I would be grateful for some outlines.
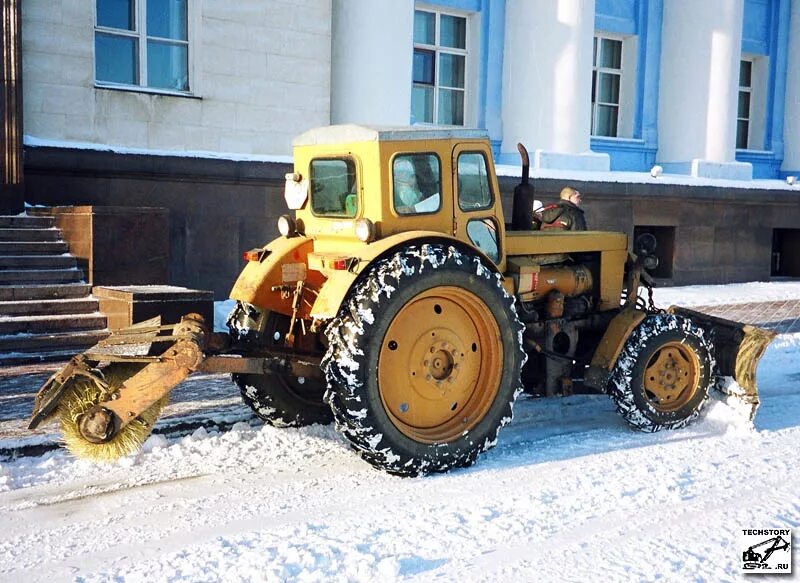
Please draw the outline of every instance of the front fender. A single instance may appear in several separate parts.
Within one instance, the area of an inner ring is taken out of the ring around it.
[[[248,303],[260,308],[286,314],[292,314],[292,296],[272,290],[273,286],[294,286],[298,280],[305,279],[305,287],[317,291],[322,288],[326,278],[318,271],[308,269],[308,254],[314,251],[313,239],[304,237],[279,237],[268,244],[265,248],[265,255],[261,261],[249,261],[242,270],[229,295],[231,299]],[[298,311],[298,317],[309,318],[310,307],[307,302],[301,302]]]
[[[607,328],[595,351],[590,365],[586,371],[584,383],[601,391],[605,391],[612,371],[617,361],[625,343],[633,331],[646,317],[647,313],[635,307],[627,307],[621,311],[612,319]]]
[[[469,246],[458,239],[438,232],[420,231],[409,231],[381,239],[363,247],[354,255],[357,260],[349,271],[332,271],[319,294],[310,313],[312,317],[320,319],[329,319],[335,317],[347,295],[360,274],[366,270],[376,261],[410,244],[416,243],[420,244],[437,242],[453,244],[461,249],[480,256],[484,260],[485,264],[496,271],[494,263],[479,250]]]

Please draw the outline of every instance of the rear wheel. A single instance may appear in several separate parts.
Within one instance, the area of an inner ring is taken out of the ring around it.
[[[707,400],[710,387],[715,383],[713,350],[702,329],[695,325],[687,318],[669,314],[648,315],[633,332],[627,341],[612,373],[609,385],[609,393],[616,403],[618,412],[636,429],[649,432],[665,429],[676,429],[684,426],[697,416]]]
[[[244,402],[250,407],[259,418],[276,427],[297,427],[315,424],[328,424],[333,420],[329,406],[322,401],[325,390],[325,382],[320,379],[305,378],[277,372],[260,375],[233,374],[232,379],[239,388]],[[285,339],[290,323],[290,317],[270,311],[250,321],[256,323],[257,329],[248,329],[246,335],[239,329],[241,320],[233,316],[229,323],[233,337],[251,347],[250,352],[256,354],[259,348],[285,347]],[[320,349],[315,335],[297,335],[293,346],[307,353],[312,353]],[[237,309],[246,310],[246,306],[237,306]]]
[[[498,277],[478,258],[438,244],[407,249],[377,263],[353,290],[328,330],[329,349],[322,364],[330,387],[328,397],[338,428],[364,459],[377,467],[399,475],[415,475],[471,465],[479,454],[494,445],[500,428],[511,419],[513,401],[521,389],[520,370],[525,357],[520,344],[522,326],[517,319],[512,298],[506,294]]]

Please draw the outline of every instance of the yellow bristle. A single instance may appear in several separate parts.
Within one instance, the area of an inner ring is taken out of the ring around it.
[[[168,400],[166,396],[152,405],[140,415],[129,423],[108,442],[97,444],[87,441],[80,432],[78,425],[78,418],[93,406],[101,402],[105,396],[102,390],[89,379],[78,377],[71,381],[70,386],[60,402],[58,412],[61,424],[62,438],[68,450],[77,457],[97,462],[110,462],[130,454],[138,450],[150,434],[155,423]],[[106,382],[111,389],[119,388],[125,381],[142,369],[144,365],[134,364],[113,363],[104,368],[102,372]]]

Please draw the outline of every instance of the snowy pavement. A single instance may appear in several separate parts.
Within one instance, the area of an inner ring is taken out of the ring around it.
[[[741,410],[716,399],[697,423],[679,432],[636,434],[625,425],[606,396],[584,395],[548,400],[520,398],[513,422],[501,433],[498,446],[471,468],[428,478],[402,479],[380,473],[358,459],[330,426],[283,430],[241,422],[224,432],[198,431],[181,438],[151,437],[141,453],[102,467],[75,460],[61,450],[0,464],[0,581],[171,581],[297,580],[302,581],[725,581],[750,580],[739,573],[741,528],[794,528],[800,534],[800,464],[800,333],[781,334],[768,349],[757,371],[762,403],[753,428]],[[660,304],[724,305],[727,285],[680,302],[655,296]],[[750,290],[762,300],[799,299],[783,287]],[[200,378],[194,392],[225,379]],[[793,552],[795,574],[800,568],[797,552]]]

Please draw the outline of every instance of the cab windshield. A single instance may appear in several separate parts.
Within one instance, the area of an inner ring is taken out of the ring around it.
[[[355,162],[350,158],[338,158],[336,159],[320,159],[312,160],[310,166],[311,207],[314,214],[320,216],[343,217],[351,218],[357,216],[358,204]]]

